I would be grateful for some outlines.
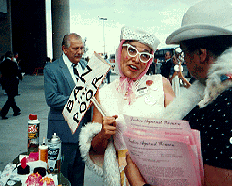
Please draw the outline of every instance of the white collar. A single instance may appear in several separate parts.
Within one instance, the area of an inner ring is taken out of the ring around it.
[[[67,66],[68,68],[72,67],[72,63],[73,64],[64,53],[62,54],[64,62]]]
[[[63,59],[65,64],[66,64],[69,69],[73,68],[73,64],[63,52]],[[81,64],[81,60],[76,66],[75,68],[79,71],[80,74],[82,74],[84,70],[83,69]]]

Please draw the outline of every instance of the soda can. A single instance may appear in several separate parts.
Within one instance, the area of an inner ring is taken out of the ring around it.
[[[60,172],[61,164],[61,141],[59,137],[58,137],[55,132],[53,136],[52,134],[52,138],[48,141],[48,173],[56,174]]]

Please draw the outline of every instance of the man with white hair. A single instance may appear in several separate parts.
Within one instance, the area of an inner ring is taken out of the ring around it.
[[[50,108],[48,119],[48,134],[47,136],[49,140],[55,132],[60,138],[62,142],[61,148],[62,158],[61,171],[64,176],[70,180],[72,186],[82,186],[84,179],[84,171],[85,165],[81,157],[79,149],[79,136],[80,130],[83,124],[91,120],[89,111],[87,111],[78,128],[74,134],[72,134],[70,129],[62,114],[63,109],[69,98],[79,78],[78,73],[81,75],[86,67],[87,63],[82,57],[84,52],[84,44],[81,36],[74,33],[70,33],[72,34],[65,35],[63,39],[62,46],[63,53],[61,57],[53,62],[46,65],[44,69],[44,81],[45,95],[47,103]]]

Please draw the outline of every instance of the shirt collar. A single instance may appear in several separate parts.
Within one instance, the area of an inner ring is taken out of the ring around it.
[[[64,62],[64,63],[69,67],[67,68],[72,67],[73,64],[64,53],[63,51],[63,55],[62,53]],[[82,71],[83,70],[85,69],[85,65],[81,59],[80,61],[77,65],[79,68],[80,66]]]
[[[64,53],[61,55],[63,55],[63,59],[65,64],[66,64],[68,68],[72,66],[72,63]]]

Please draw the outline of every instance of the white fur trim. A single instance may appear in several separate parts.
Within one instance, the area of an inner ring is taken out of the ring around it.
[[[116,151],[113,142],[112,137],[108,145],[106,151],[105,149],[104,159],[104,163],[103,167],[104,175],[103,174],[104,185],[111,186],[120,186],[120,175],[118,162],[116,154]]]
[[[102,167],[99,166],[95,164],[94,163],[91,159],[89,155],[89,153],[91,146],[91,142],[94,136],[100,132],[102,127],[102,124],[95,122],[89,122],[86,126],[82,127],[79,137],[79,142],[81,155],[85,163],[89,169],[93,171],[98,175],[102,177],[103,177],[103,171]]]
[[[184,116],[188,114],[199,102],[203,97],[203,94],[205,86],[202,85],[199,81],[195,81],[190,87],[191,88],[181,90],[181,93],[165,108],[164,113],[162,117],[162,119],[171,120],[182,120]]]
[[[103,177],[103,182],[104,186],[112,186],[112,185],[116,186],[120,186],[120,176],[117,159],[116,152],[112,139],[110,140],[105,151],[103,167],[100,166],[94,163],[90,157],[89,151],[90,151],[91,146],[91,142],[94,136],[98,134],[101,130],[102,126],[102,124],[95,122],[89,122],[86,126],[82,127],[79,137],[79,142],[81,155],[86,165],[90,170],[95,172],[98,176]]]
[[[225,50],[222,55],[218,57],[215,63],[211,65],[211,66],[208,73],[208,78],[206,82],[206,88],[204,94],[204,98],[199,104],[200,107],[204,107],[206,106],[218,97],[218,95],[219,95],[227,89],[231,87],[232,87],[232,80],[226,80],[222,82],[220,78],[221,78],[222,75],[228,74],[232,74],[232,61],[231,63],[232,55],[232,48],[228,48],[230,49]]]

